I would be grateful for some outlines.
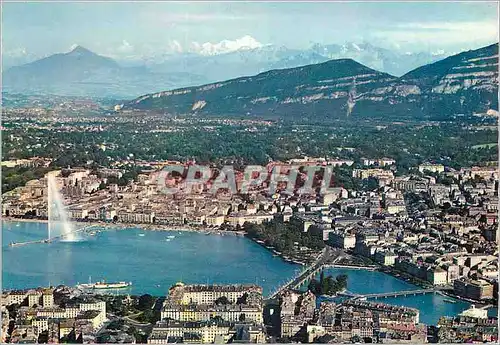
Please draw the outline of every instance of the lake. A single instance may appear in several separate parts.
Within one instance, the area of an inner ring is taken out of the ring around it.
[[[63,284],[71,286],[88,282],[90,276],[93,281],[132,281],[131,289],[119,290],[123,293],[165,295],[171,285],[177,282],[207,284],[254,283],[262,286],[266,296],[304,267],[285,262],[254,242],[242,236],[207,234],[184,231],[147,231],[132,227],[120,229],[109,228],[92,236],[85,236],[83,241],[42,243],[10,248],[9,243],[47,238],[47,224],[39,222],[3,222],[2,237],[3,271],[3,289],[16,289]],[[324,272],[331,275],[348,274],[348,290],[355,293],[380,293],[416,289],[414,285],[377,271],[372,271],[331,268]],[[419,308],[421,322],[433,324],[443,315],[453,316],[468,308],[468,303],[458,300],[453,303],[446,302],[453,299],[435,294],[377,299],[380,302]],[[497,309],[492,309],[490,313],[495,314]]]

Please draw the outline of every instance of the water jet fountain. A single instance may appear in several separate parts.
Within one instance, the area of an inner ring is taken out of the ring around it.
[[[62,196],[59,190],[56,179],[57,171],[53,171],[46,175],[48,187],[48,191],[47,195],[48,199],[48,235],[47,239],[19,242],[13,242],[8,245],[12,247],[22,246],[30,244],[43,243],[49,243],[57,239],[63,242],[77,242],[82,240],[78,233],[86,229],[86,227],[79,229],[75,229],[72,223],[70,222],[62,200]]]
[[[63,203],[61,194],[58,187],[55,175],[56,172],[47,173],[48,193],[48,241],[57,238],[66,241],[74,241],[78,240],[73,226],[70,221]]]

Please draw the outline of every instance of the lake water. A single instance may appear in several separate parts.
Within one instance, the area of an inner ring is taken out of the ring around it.
[[[228,235],[208,235],[191,232],[144,231],[134,228],[118,230],[108,229],[99,233],[95,236],[87,236],[83,242],[53,242],[49,244],[42,243],[16,247],[8,247],[9,243],[45,238],[47,233],[47,224],[27,222],[4,222],[2,247],[3,257],[3,288],[8,289],[64,284],[71,285],[88,282],[90,275],[93,282],[104,279],[108,281],[130,281],[134,284],[130,291],[137,294],[148,293],[156,295],[165,295],[171,285],[179,281],[187,283],[256,283],[262,286],[266,295],[279,284],[294,275],[299,266],[287,263],[277,257],[273,257],[268,251],[257,244],[243,237]],[[176,236],[168,242],[168,236]]]
[[[287,263],[247,238],[229,235],[208,235],[191,232],[144,231],[136,228],[116,229],[107,229],[94,236],[88,236],[81,242],[55,242],[48,244],[34,244],[9,248],[8,243],[47,238],[47,224],[34,222],[2,222],[2,246],[3,262],[2,283],[4,289],[25,288],[62,284],[71,285],[88,282],[90,275],[93,281],[105,279],[109,281],[131,281],[134,285],[122,293],[165,295],[171,285],[179,281],[187,283],[254,283],[262,285],[265,296],[300,270],[302,266]],[[324,273],[333,275],[348,274],[348,290],[355,293],[379,293],[415,289],[414,285],[380,272],[333,268]],[[468,308],[469,304],[458,300],[454,303],[445,302],[451,298],[435,294],[378,299],[380,302],[419,308],[421,322],[433,324],[443,315],[453,316]],[[176,236],[168,241],[168,236]]]

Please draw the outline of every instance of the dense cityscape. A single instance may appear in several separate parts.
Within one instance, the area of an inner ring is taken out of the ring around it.
[[[0,343],[142,343],[146,344],[303,343],[380,343],[396,344],[499,343],[499,268],[498,3],[413,3],[301,2],[125,3],[65,4],[19,2],[2,5],[1,209],[2,225],[2,282]]]
[[[114,168],[67,168],[57,171],[57,182],[72,220],[91,227],[86,230],[91,235],[98,231],[129,224],[148,230],[172,231],[181,228],[205,233],[245,235],[288,262],[306,266],[302,273],[266,299],[258,286],[240,287],[219,285],[207,286],[187,286],[197,297],[182,297],[183,285],[172,287],[162,307],[159,320],[155,323],[150,319],[152,330],[128,315],[111,317],[99,308],[94,312],[67,311],[63,308],[56,309],[53,300],[59,290],[71,291],[70,296],[83,292],[67,287],[7,292],[4,313],[13,321],[3,324],[11,342],[50,336],[52,341],[63,339],[70,333],[75,338],[96,340],[106,336],[160,343],[181,339],[186,342],[223,342],[239,340],[262,342],[271,339],[317,342],[330,341],[348,341],[368,338],[374,341],[448,341],[451,334],[458,334],[465,339],[481,334],[481,340],[494,341],[497,331],[496,322],[487,315],[486,308],[498,304],[497,212],[498,202],[498,171],[495,165],[465,167],[458,170],[440,164],[425,162],[409,169],[408,173],[397,176],[397,161],[391,158],[375,158],[358,160],[303,157],[284,162],[270,162],[266,171],[279,166],[285,176],[294,165],[306,166],[341,167],[349,170],[360,189],[345,188],[334,183],[328,194],[287,192],[285,183],[271,193],[268,179],[243,196],[223,189],[209,194],[210,181],[198,185],[187,192],[181,189],[174,195],[164,195],[158,183],[158,171],[170,166],[189,168],[189,164],[173,161],[140,162],[141,169],[137,175],[122,183],[126,170]],[[439,293],[469,301],[477,307],[460,316],[440,319],[438,326],[419,323],[419,310],[384,304],[361,295],[343,293],[345,288],[323,291],[312,286],[315,276],[325,267],[334,265],[379,270],[416,284],[415,293]],[[47,220],[48,183],[45,175],[3,194],[3,218],[26,221]],[[4,167],[51,168],[51,159],[36,157],[1,162]],[[340,303],[315,300],[324,294],[344,295],[350,298]],[[126,328],[127,322],[140,324],[145,334]],[[173,185],[184,185],[181,174],[166,180]],[[266,315],[268,308],[276,308],[279,318]],[[236,303],[243,296],[254,296],[243,303]],[[227,298],[229,302],[217,303],[216,298]],[[244,333],[249,339],[238,339]]]

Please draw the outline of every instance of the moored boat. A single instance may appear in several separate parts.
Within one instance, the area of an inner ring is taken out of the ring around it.
[[[118,282],[107,283],[103,280],[99,282],[95,283],[91,283],[91,279],[89,276],[89,283],[83,284],[78,284],[77,286],[78,288],[87,289],[119,289],[129,287],[133,284],[130,282],[126,282],[122,281]]]
[[[95,289],[112,289],[125,288],[130,286],[133,284],[130,282],[125,282],[121,281],[121,282],[110,283],[106,283],[103,281],[101,282],[95,283],[93,287]]]

